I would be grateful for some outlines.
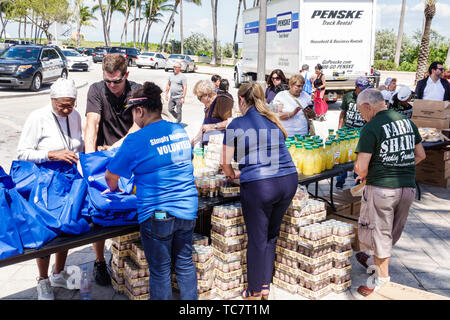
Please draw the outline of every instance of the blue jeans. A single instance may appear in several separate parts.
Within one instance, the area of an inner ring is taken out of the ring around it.
[[[347,177],[348,175],[347,171],[344,171],[342,174],[337,177],[337,179],[336,186],[338,183],[342,183],[342,185],[344,185]],[[354,174],[354,175],[355,180],[358,175],[355,172]],[[359,183],[355,183],[355,185],[360,183],[358,182]]]
[[[198,300],[197,287],[197,279],[196,270],[192,258],[192,238],[196,220],[187,220],[181,219],[171,216],[167,219],[162,220],[154,219],[154,215],[140,225],[141,238],[150,271],[150,300],[172,300],[171,271],[172,260],[174,260],[174,266],[177,282],[182,300]]]

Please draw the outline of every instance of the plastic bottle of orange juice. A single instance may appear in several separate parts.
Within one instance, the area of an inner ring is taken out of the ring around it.
[[[321,172],[322,162],[319,152],[319,147],[318,145],[314,145],[313,148],[314,167],[314,169],[313,174],[318,174]]]
[[[314,174],[314,163],[313,148],[310,146],[308,145],[304,148],[306,149],[304,155],[302,169],[302,174],[306,176],[309,176]]]
[[[333,153],[332,146],[333,142],[331,141],[327,141],[325,144],[326,163],[325,167],[327,171],[328,170],[332,169],[334,165]]]
[[[340,157],[339,164],[343,164],[346,163],[347,159],[347,152],[345,144],[345,139],[341,137],[340,139],[339,137],[339,143]]]
[[[294,158],[295,160],[294,162],[296,166],[298,174],[302,174],[303,157],[302,150],[303,148],[301,143],[296,143],[295,146],[296,146],[296,150],[294,154]]]

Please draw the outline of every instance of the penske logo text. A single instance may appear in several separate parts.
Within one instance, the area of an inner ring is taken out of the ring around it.
[[[313,19],[317,18],[322,19],[360,19],[364,11],[365,10],[315,10],[313,13],[311,18]]]

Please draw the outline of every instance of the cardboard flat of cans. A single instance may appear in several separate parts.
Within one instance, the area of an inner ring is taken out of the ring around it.
[[[111,249],[112,254],[116,256],[121,258],[125,257],[129,255],[129,250],[127,249],[123,250],[119,250],[118,248],[113,245],[112,244]]]
[[[144,268],[148,268],[148,264],[146,259],[144,254],[143,258],[142,256],[138,257],[138,255],[134,252],[131,250],[129,250],[129,255],[132,260],[139,266]]]
[[[217,216],[212,215],[211,218],[211,223],[215,223],[223,226],[226,227],[242,224],[246,223],[245,222],[243,216],[239,216],[231,218],[221,218]]]
[[[327,295],[332,292],[332,287],[329,285],[318,291],[313,291],[309,289],[299,286],[298,287],[297,293],[303,296],[312,300],[317,300]]]
[[[234,298],[240,295],[242,290],[243,290],[243,286],[242,283],[239,287],[228,290],[221,290],[221,289],[216,287],[213,289],[215,295],[222,299],[229,299]]]
[[[125,290],[125,284],[123,284],[119,285],[115,280],[114,278],[111,278],[111,282],[112,286],[116,293],[117,292],[119,294],[123,294]]]
[[[136,295],[136,296],[131,293],[128,289],[129,288],[125,288],[124,291],[127,296],[130,300],[149,300],[150,298],[150,294],[147,293],[147,294]]]
[[[112,238],[112,241],[119,244],[126,242],[133,241],[139,239],[140,239],[140,232],[136,232],[116,237]]]
[[[281,280],[281,279],[274,277],[273,280],[273,284],[277,286],[282,289],[294,294],[297,292],[297,286],[296,284],[294,285],[287,282]]]

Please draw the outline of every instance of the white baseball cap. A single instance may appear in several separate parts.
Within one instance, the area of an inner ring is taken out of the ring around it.
[[[51,87],[50,90],[50,96],[52,99],[61,98],[72,98],[76,99],[77,97],[77,89],[75,83],[72,79],[59,78]]]
[[[406,86],[402,86],[399,90],[397,94],[399,101],[407,101],[411,95],[412,93],[411,89]]]

